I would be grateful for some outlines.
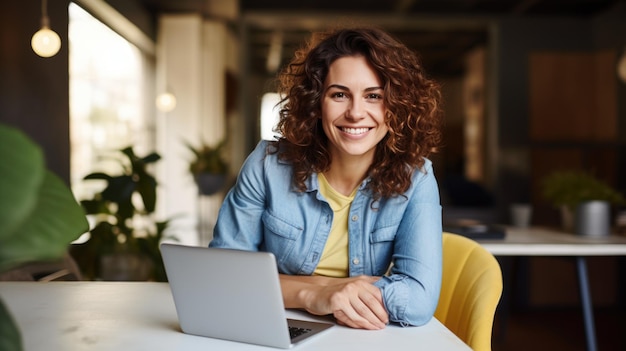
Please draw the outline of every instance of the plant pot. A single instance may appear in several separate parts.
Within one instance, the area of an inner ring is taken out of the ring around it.
[[[218,192],[225,186],[227,178],[226,174],[203,173],[195,176],[194,178],[199,190],[199,194],[204,195],[212,195]]]
[[[575,218],[575,233],[580,235],[589,236],[606,236],[610,235],[610,204],[606,201],[587,201],[581,203],[577,206]]]

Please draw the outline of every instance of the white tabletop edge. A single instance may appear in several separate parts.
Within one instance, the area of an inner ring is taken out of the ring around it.
[[[477,240],[480,244],[495,256],[626,256],[626,237],[613,235],[602,237],[583,236],[567,233],[552,229],[539,227],[521,228],[507,227],[505,238],[497,240]]]

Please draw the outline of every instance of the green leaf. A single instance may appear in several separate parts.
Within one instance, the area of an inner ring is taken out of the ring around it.
[[[137,190],[142,198],[145,210],[149,213],[154,212],[156,205],[156,189],[157,183],[155,178],[148,174],[144,174],[139,180],[137,184]]]
[[[82,179],[86,180],[104,180],[108,181],[112,178],[111,176],[101,172],[95,172],[97,173],[93,173],[89,174]]]
[[[6,240],[15,233],[17,228],[26,220],[36,205],[36,197],[44,177],[44,163],[43,154],[40,148],[29,140],[27,136],[17,129],[0,125],[0,172],[0,241]]]
[[[23,262],[61,257],[66,251],[70,242],[88,229],[88,223],[82,208],[76,201],[67,185],[50,171],[45,170],[42,151],[39,146],[17,129],[0,125],[0,190],[0,272]],[[19,330],[2,302],[0,300],[0,350],[17,351],[23,348]]]
[[[161,156],[158,153],[154,152],[142,158],[142,161],[147,164],[156,162],[156,161],[160,160]]]
[[[102,197],[106,200],[112,201],[118,203],[127,202],[131,202],[132,195],[135,190],[136,186],[135,181],[131,175],[121,175],[119,176],[111,177],[107,186],[102,193]]]
[[[81,200],[80,203],[87,215],[94,214],[111,214],[107,206],[107,203],[101,199],[94,199],[92,200]]]
[[[86,216],[81,206],[77,203],[69,189],[63,181],[50,171],[46,171],[44,181],[39,190],[39,199],[28,220],[24,221],[13,236],[0,240],[0,271],[18,263],[36,260],[50,259],[61,257],[67,250],[69,243],[77,238],[89,229]]]
[[[4,305],[0,299],[0,350],[7,351],[18,351],[22,350],[22,343],[21,336],[20,332],[11,315]]]
[[[133,146],[129,146],[121,150],[122,153],[128,157],[131,162],[132,162],[137,159],[137,156],[136,156],[132,147]]]

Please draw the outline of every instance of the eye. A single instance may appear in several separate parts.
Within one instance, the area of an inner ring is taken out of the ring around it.
[[[347,97],[347,95],[343,92],[335,92],[331,94],[331,97],[335,99],[342,99]]]
[[[371,93],[366,95],[366,99],[371,100],[382,100],[383,98],[384,97],[380,94],[375,93]]]

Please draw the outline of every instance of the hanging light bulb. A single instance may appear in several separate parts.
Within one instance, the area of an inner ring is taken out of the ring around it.
[[[169,112],[173,110],[176,106],[177,101],[175,95],[169,92],[166,92],[159,94],[156,100],[156,105],[159,110],[163,112]]]
[[[31,45],[34,52],[38,55],[42,57],[50,57],[55,55],[59,51],[61,44],[60,38],[57,33],[53,31],[48,28],[43,27],[39,31],[34,34],[31,41]]]
[[[61,40],[58,34],[50,29],[49,24],[49,19],[47,15],[47,0],[42,0],[42,21],[41,29],[34,34],[31,40],[31,45],[34,52],[41,57],[50,57],[55,55],[59,50],[61,46]]]

